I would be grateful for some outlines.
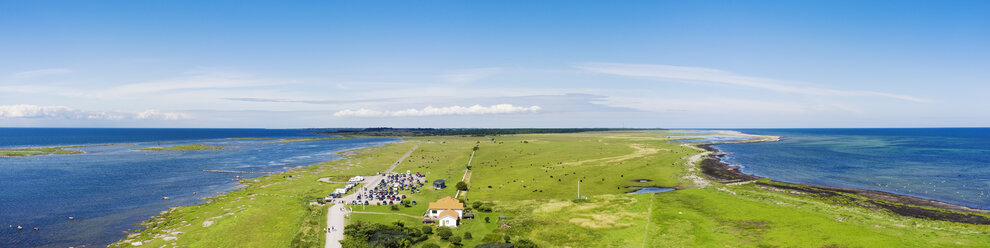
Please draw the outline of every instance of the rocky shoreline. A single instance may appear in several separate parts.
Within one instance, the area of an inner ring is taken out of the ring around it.
[[[741,172],[739,167],[722,162],[725,153],[713,147],[718,144],[733,143],[777,141],[780,137],[765,137],[760,139],[737,142],[711,143],[698,144],[695,146],[710,153],[700,163],[702,173],[712,181],[727,184],[753,183],[768,190],[781,191],[798,194],[815,196],[821,198],[829,198],[875,210],[888,211],[899,215],[918,218],[973,224],[990,225],[990,210],[979,209],[916,197],[880,191],[851,188],[835,187],[777,181]]]

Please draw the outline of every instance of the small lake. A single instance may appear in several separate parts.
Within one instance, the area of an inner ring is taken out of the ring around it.
[[[654,187],[626,187],[632,189],[637,189],[636,191],[630,192],[628,193],[662,193],[677,190],[674,188]]]

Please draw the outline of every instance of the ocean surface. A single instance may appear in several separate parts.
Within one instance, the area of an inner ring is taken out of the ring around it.
[[[282,171],[287,168],[314,164],[339,158],[334,152],[350,149],[380,145],[399,140],[394,138],[370,138],[281,143],[274,139],[264,140],[232,140],[228,138],[251,137],[316,137],[306,130],[234,129],[85,129],[63,128],[0,128],[0,148],[92,144],[114,144],[116,145],[76,148],[85,154],[6,158],[0,157],[0,247],[103,247],[126,236],[125,231],[140,228],[134,224],[171,207],[200,203],[199,199],[232,190],[237,184],[233,179],[237,176],[252,178],[261,174],[210,173],[202,170],[222,170],[264,172]],[[223,150],[177,151],[137,151],[133,149],[160,145],[165,146],[188,144],[202,144],[224,146]],[[24,230],[15,230],[19,224]],[[165,195],[171,200],[161,200]],[[37,226],[41,231],[32,231]],[[77,220],[67,220],[71,216]]]
[[[743,172],[782,181],[831,186],[876,190],[914,196],[983,209],[990,209],[990,128],[924,128],[920,129],[742,129],[736,130],[750,134],[782,136],[779,142],[724,144],[715,147],[730,154],[723,161],[740,167]]]

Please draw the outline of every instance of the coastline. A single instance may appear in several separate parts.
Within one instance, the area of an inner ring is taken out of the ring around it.
[[[254,200],[261,197],[275,198],[277,202],[288,198],[294,208],[299,198],[310,200],[317,195],[298,197],[288,194],[291,189],[270,189],[281,185],[300,182],[315,183],[321,187],[330,182],[313,177],[326,169],[326,165],[343,161],[357,157],[362,153],[369,153],[393,143],[404,143],[404,139],[395,137],[395,141],[385,141],[380,144],[344,149],[332,152],[337,158],[316,163],[291,167],[283,167],[281,171],[267,172],[250,172],[254,174],[264,174],[257,177],[239,179],[231,190],[220,192],[216,195],[200,198],[198,203],[171,207],[134,224],[137,228],[128,230],[126,236],[119,238],[107,247],[133,247],[146,245],[152,241],[172,241],[184,232],[178,230],[191,224],[169,226],[183,215],[203,215],[209,218],[192,218],[203,223],[195,223],[205,228],[212,228],[213,224],[229,215],[235,217],[244,211],[246,206],[238,202],[244,199]],[[232,206],[217,207],[224,210],[225,214],[208,214],[197,211],[210,205],[239,203]],[[306,213],[319,208],[307,203]],[[282,208],[286,207],[283,202],[274,203],[266,202]],[[207,172],[231,172],[229,171],[215,171],[203,170]],[[306,141],[296,141],[288,143],[304,142]],[[375,137],[379,138],[394,138],[392,137]],[[233,209],[233,212],[225,212]]]
[[[779,141],[781,137],[746,134],[738,131],[714,131],[719,134],[740,136],[754,138],[749,140],[721,142],[697,143],[692,145],[707,152],[698,164],[704,176],[713,181],[727,185],[747,184],[751,183],[768,190],[789,192],[825,198],[836,197],[851,201],[860,206],[878,210],[883,209],[902,216],[972,224],[990,225],[990,218],[985,214],[990,214],[990,210],[981,209],[913,196],[875,190],[817,185],[779,181],[742,172],[738,166],[731,165],[723,162],[721,158],[728,154],[717,149],[713,145],[739,143],[768,142]],[[863,198],[850,197],[849,194]]]

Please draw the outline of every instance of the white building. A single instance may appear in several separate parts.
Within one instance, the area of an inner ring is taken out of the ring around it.
[[[448,196],[433,202],[429,203],[427,215],[432,219],[436,219],[440,226],[457,227],[459,220],[463,217],[464,205],[458,200],[452,197]]]
[[[444,210],[439,213],[439,218],[437,222],[439,226],[450,227],[457,227],[458,223],[458,213],[450,210]]]

